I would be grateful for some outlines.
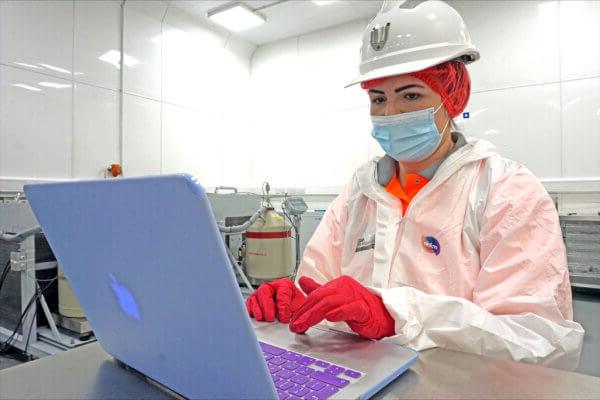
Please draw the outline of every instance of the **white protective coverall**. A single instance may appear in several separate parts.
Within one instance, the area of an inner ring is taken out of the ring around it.
[[[305,250],[297,276],[308,276],[323,284],[342,275],[348,275],[379,295],[395,322],[396,335],[385,339],[419,350],[440,347],[489,356],[506,358],[572,370],[578,365],[584,334],[583,326],[573,321],[571,291],[565,250],[557,213],[551,199],[539,181],[522,165],[501,157],[490,142],[469,138],[467,143],[448,156],[430,181],[412,200],[403,217],[400,200],[386,191],[376,179],[378,157],[360,167],[328,209]],[[437,256],[424,241],[432,236],[440,243]],[[345,324],[333,324],[339,329],[349,330]]]

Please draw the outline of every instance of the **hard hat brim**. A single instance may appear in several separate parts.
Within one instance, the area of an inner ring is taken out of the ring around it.
[[[404,62],[371,70],[368,73],[359,75],[348,84],[344,86],[345,89],[359,83],[381,78],[385,78],[415,72],[455,59],[462,62],[469,63],[479,59],[479,51],[473,46],[464,46],[468,48],[463,48],[454,54],[436,57],[421,59],[409,62]],[[466,62],[459,57],[469,53],[470,60]]]

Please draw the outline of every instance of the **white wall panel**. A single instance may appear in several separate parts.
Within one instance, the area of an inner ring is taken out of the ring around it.
[[[358,73],[359,50],[361,34],[367,22],[361,20],[333,28],[259,47],[251,60],[252,93],[258,95],[260,99],[258,103],[270,107],[269,103],[276,99],[285,100],[278,103],[282,108],[295,107],[302,109],[314,109],[320,112],[324,110],[338,110],[368,104],[367,98],[359,87],[344,88]]]
[[[262,109],[273,115],[277,110],[292,107],[304,108],[304,99],[293,96],[293,93],[301,92],[302,87],[305,83],[305,76],[298,62],[298,38],[290,38],[271,44],[259,47],[254,54],[251,63],[251,88],[257,112]]]
[[[298,77],[302,83],[301,87],[302,91],[293,96],[302,96],[306,107],[322,110],[342,109],[364,105],[368,105],[367,97],[358,85],[345,89],[347,84],[358,75],[359,50],[363,31],[368,22],[364,20],[360,20],[348,24],[302,36],[298,40],[298,51],[299,57],[298,64],[302,71],[302,75]]]
[[[126,176],[131,176],[157,174],[161,173],[161,103],[153,100],[125,94],[123,108],[123,174]]]
[[[297,144],[294,154],[307,155],[311,161],[307,163],[296,164],[294,172],[300,187],[322,186],[329,187],[340,187],[349,182],[355,170],[369,160],[369,148],[372,138],[370,134],[371,126],[368,110],[362,107],[357,107],[349,109],[317,114],[305,119],[301,125],[299,134],[304,140]]]
[[[303,92],[303,85],[306,85],[306,76],[299,63],[298,46],[298,38],[294,37],[263,46],[258,47],[251,60],[251,86],[252,102],[248,104],[251,108],[251,119],[248,125],[253,140],[244,142],[248,145],[248,153],[253,155],[250,165],[254,182],[259,184],[266,180],[274,187],[293,187],[299,183],[290,176],[293,162],[302,166],[307,163],[294,148],[297,142],[306,140],[298,126],[305,119],[310,118],[305,97],[295,95]]]
[[[282,188],[307,187],[314,188],[343,186],[350,178],[354,170],[368,159],[370,148],[370,122],[368,118],[368,98],[359,87],[344,89],[345,85],[354,77],[358,70],[358,55],[360,40],[366,21],[357,21],[333,28],[259,47],[252,58],[251,69],[251,82],[255,114],[251,128],[255,140],[247,144],[256,155],[250,162],[254,182],[269,181],[273,186]]]
[[[72,70],[73,18],[73,1],[18,1],[0,1],[0,62],[22,68],[63,78],[70,79]]]
[[[558,12],[558,1],[514,1],[460,0],[449,3],[459,11],[469,29],[473,43],[480,49],[481,59],[469,66],[473,81],[472,89],[476,91],[510,87],[538,83],[555,82],[559,79]]]
[[[120,77],[119,66],[121,42],[121,3],[114,1],[75,1],[75,10],[74,66],[74,77],[76,81],[92,84],[103,87],[118,90],[120,85]]]
[[[73,177],[80,178],[103,177],[106,167],[111,164],[119,162],[119,94],[114,91],[95,87],[80,83],[76,83],[74,95]]]
[[[265,179],[265,176],[258,174],[255,168],[255,161],[259,159],[268,158],[267,153],[263,151],[261,138],[262,124],[256,124],[251,115],[242,111],[241,115],[231,118],[224,117],[223,119],[227,121],[227,127],[223,136],[223,164],[222,162],[223,175],[222,180],[218,185],[234,186],[240,188],[254,187],[258,188]]]
[[[230,90],[225,90],[229,83],[226,74],[220,71],[228,68],[231,61],[226,62],[223,58],[225,39],[200,25],[190,22],[188,16],[181,15],[181,11],[169,9],[163,29],[163,101],[174,104],[200,108],[208,106],[213,102],[217,102],[220,95],[230,95]],[[220,85],[220,90],[216,87]]]
[[[560,26],[561,76],[563,80],[594,76],[600,76],[600,1],[578,1],[568,0],[560,2]]]
[[[14,70],[3,67],[0,71],[2,88],[0,145],[1,149],[0,176],[25,175],[38,178],[97,177],[108,163],[119,161],[119,109],[121,30],[121,1],[0,1],[0,62],[15,66]],[[185,169],[203,177],[203,183],[210,185],[223,184],[225,158],[221,149],[221,137],[234,146],[252,137],[247,125],[252,99],[248,96],[249,59],[256,47],[237,36],[212,31],[176,7],[168,7],[166,1],[127,1],[125,10],[124,61],[123,155],[124,172],[126,176],[161,173],[161,162],[169,172]],[[230,179],[240,183],[249,182],[252,153],[243,146],[234,150],[246,158],[230,158]],[[168,106],[165,102],[194,106],[194,110]],[[27,69],[47,74],[41,79]],[[163,121],[161,113],[164,103],[167,120]],[[47,75],[65,77],[65,81],[53,79]],[[221,116],[228,115],[226,123]]]
[[[249,58],[256,47],[234,35],[225,35],[210,30],[185,14],[178,8],[169,7],[163,26],[163,172],[187,172],[195,174],[205,186],[230,185],[246,186],[250,178],[250,161],[248,147],[244,146],[245,141],[252,135],[248,128],[248,110]],[[229,144],[226,155],[222,151],[223,139]],[[227,181],[225,178],[225,166],[229,167]],[[228,117],[224,120],[220,117],[223,113]]]
[[[10,67],[0,66],[0,144],[0,170],[4,176],[14,177],[71,178],[72,114],[72,89],[69,81]]]
[[[600,177],[600,78],[562,82],[562,93],[563,141],[562,145],[563,153],[563,177]]]
[[[560,97],[559,84],[543,85],[495,91],[473,94],[467,108],[470,113],[470,118],[465,121],[466,136],[473,136],[490,141],[495,145],[501,155],[519,162],[528,167],[538,178],[555,178],[561,176],[561,142],[560,119]]]
[[[192,109],[163,103],[163,173],[189,173],[197,177],[201,184],[205,186],[215,186],[222,185],[224,156],[222,149],[223,141],[229,141],[232,137],[224,132],[219,116],[215,114],[204,114]],[[237,162],[228,155],[230,162]]]
[[[289,111],[277,110],[270,110],[274,111],[255,115],[250,130],[253,139],[247,151],[252,155],[251,166],[256,182],[261,183],[266,180],[274,187],[280,188],[291,187],[300,187],[298,171],[315,161],[314,155],[304,153],[300,148],[302,142],[312,142],[314,132],[306,132],[305,123],[298,115]]]
[[[256,181],[268,181],[276,188],[298,188],[341,187],[349,181],[355,169],[368,160],[369,154],[370,129],[368,116],[363,109],[355,108],[330,112],[314,112],[310,115],[304,116],[292,113],[270,115],[267,121],[255,121],[255,126],[260,125],[260,129],[251,129],[256,133],[252,137],[256,143],[253,147],[252,170]]]
[[[250,60],[257,46],[243,39],[236,35],[229,35],[226,39],[224,44],[224,48],[230,52],[238,57],[240,63],[246,67],[246,74],[249,74]]]
[[[161,101],[161,63],[162,51],[161,22],[167,8],[166,3],[159,1],[128,1],[125,8],[124,49],[124,75],[123,88],[125,92]]]
[[[125,13],[125,52],[124,91],[138,96],[125,95],[124,111],[124,169],[126,176],[154,173],[189,170],[209,185],[226,184],[249,187],[267,180],[279,187],[325,188],[343,186],[355,168],[369,158],[383,153],[371,136],[367,97],[359,87],[341,89],[357,72],[359,43],[366,19],[255,48],[237,36],[209,30],[199,21],[165,1],[127,1]],[[471,66],[474,93],[468,109],[467,134],[486,138],[496,144],[503,155],[522,162],[542,178],[591,178],[600,176],[600,135],[600,110],[600,3],[595,1],[460,1],[450,1],[463,15],[476,45],[481,49],[482,59]],[[106,53],[118,60],[120,45],[120,1],[0,1],[0,62],[11,67],[1,66],[0,176],[29,176],[53,178],[97,176],[98,167],[115,160],[119,152],[117,92],[90,87],[90,85],[119,90],[119,71],[114,63],[99,60]],[[72,89],[72,81],[83,83]]]

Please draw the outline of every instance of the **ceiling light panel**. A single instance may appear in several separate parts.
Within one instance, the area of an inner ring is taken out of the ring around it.
[[[243,3],[237,3],[227,7],[209,12],[208,17],[213,21],[231,31],[238,32],[264,24],[266,20],[263,16],[255,12]]]

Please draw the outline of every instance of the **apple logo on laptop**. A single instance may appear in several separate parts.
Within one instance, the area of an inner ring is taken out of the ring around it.
[[[141,319],[139,309],[135,300],[133,296],[129,290],[125,286],[118,282],[116,278],[110,273],[109,274],[111,281],[110,285],[117,298],[119,305],[125,314],[129,317],[133,319],[138,321]]]

